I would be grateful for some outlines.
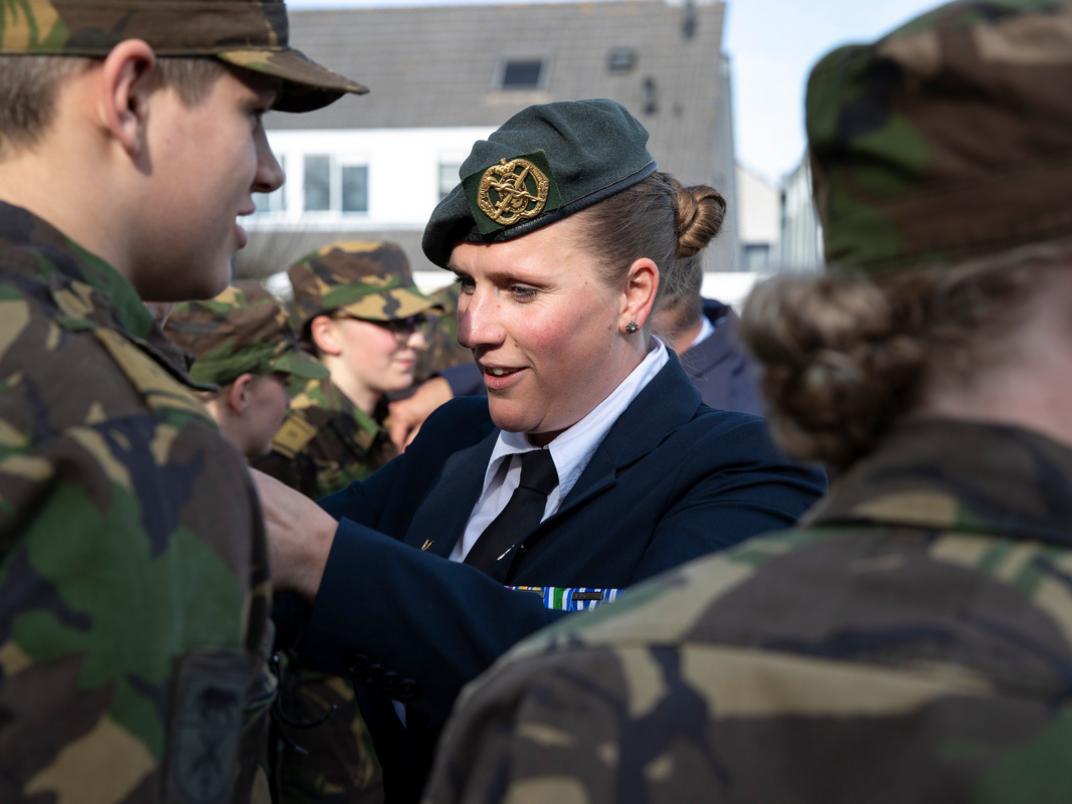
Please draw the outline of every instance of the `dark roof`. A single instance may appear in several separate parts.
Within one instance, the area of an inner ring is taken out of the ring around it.
[[[607,2],[378,8],[291,12],[291,42],[315,59],[371,87],[370,95],[345,98],[318,112],[298,115],[271,113],[267,120],[268,129],[297,130],[450,127],[496,127],[525,106],[555,100],[610,97],[626,105],[652,135],[648,147],[660,167],[686,184],[707,183],[720,190],[730,203],[720,236],[703,252],[707,270],[731,270],[737,260],[734,154],[728,68],[721,51],[725,4],[721,1],[671,5],[661,0],[614,0]],[[435,270],[419,249],[421,231],[367,231],[358,226],[359,232],[251,231],[250,247],[237,255],[239,273],[271,273],[309,249],[339,237],[366,239],[381,237],[401,242],[416,270]],[[505,59],[545,59],[543,82],[539,89],[507,92],[494,86]],[[612,72],[607,65],[613,50],[617,64],[629,63],[622,49],[633,49],[632,70]]]
[[[722,121],[721,51],[724,3],[669,5],[661,0],[631,0],[627,2],[551,3],[524,5],[471,5],[410,8],[376,8],[291,12],[291,43],[313,58],[371,87],[370,95],[345,98],[322,110],[304,115],[272,114],[267,122],[270,129],[348,129],[359,128],[496,126],[526,105],[553,100],[610,97],[624,103],[650,130],[652,152],[661,167],[687,183],[707,182],[723,189],[732,179],[732,146],[724,141],[727,121]],[[546,59],[545,85],[537,90],[503,91],[494,87],[505,59]],[[633,48],[636,65],[626,73],[608,70],[608,56],[616,48]],[[694,14],[693,36],[686,36],[688,14]]]

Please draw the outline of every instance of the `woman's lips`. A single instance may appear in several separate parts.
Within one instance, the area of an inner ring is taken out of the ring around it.
[[[512,387],[520,382],[524,369],[482,365],[481,368],[486,388],[490,391],[502,391]]]

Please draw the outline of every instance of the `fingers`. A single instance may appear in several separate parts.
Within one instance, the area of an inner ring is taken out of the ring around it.
[[[399,402],[392,402],[389,407],[390,412],[387,423],[388,435],[395,448],[400,452],[404,451],[405,447],[409,442],[410,438],[411,427],[405,410],[400,408],[407,400],[403,400]]]
[[[391,403],[389,407],[390,413],[388,424],[388,434],[399,453],[414,439],[425,419],[441,405],[453,397],[449,383],[441,377],[434,377],[421,384],[411,397]]]

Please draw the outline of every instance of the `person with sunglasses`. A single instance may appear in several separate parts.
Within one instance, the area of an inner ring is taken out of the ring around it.
[[[294,323],[303,346],[320,360],[330,373],[329,379],[309,382],[295,390],[288,415],[274,438],[270,454],[254,463],[256,467],[312,498],[321,498],[371,474],[396,454],[385,429],[386,394],[405,389],[412,384],[419,354],[427,348],[428,314],[436,305],[415,286],[406,256],[397,244],[381,241],[342,241],[329,244],[295,262],[287,272],[293,288]]]
[[[427,348],[431,318],[437,305],[416,288],[407,258],[398,244],[380,241],[342,241],[329,244],[295,262],[287,271],[293,288],[294,325],[302,345],[328,369],[329,378],[307,381],[294,389],[289,411],[273,440],[269,455],[252,461],[253,465],[316,500],[369,475],[397,454],[385,430],[386,394],[412,385],[419,355]],[[348,800],[376,800],[382,796],[382,776],[349,681],[310,669],[288,653],[287,682],[281,686],[281,711],[290,715],[275,718],[272,761],[276,800],[284,803],[317,800],[326,788],[343,792]]]

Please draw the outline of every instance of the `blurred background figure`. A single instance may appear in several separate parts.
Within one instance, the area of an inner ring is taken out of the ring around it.
[[[308,382],[294,394],[288,415],[272,443],[271,453],[254,466],[315,499],[343,488],[352,480],[364,478],[397,454],[383,426],[387,416],[386,393],[404,390],[413,383],[418,357],[427,347],[426,335],[435,303],[415,286],[406,256],[396,244],[383,241],[347,241],[329,244],[296,262],[287,270],[293,289],[293,323],[304,348],[315,354],[331,374],[328,379]]]
[[[714,299],[706,299],[701,296],[702,263],[694,258],[688,266],[683,283],[660,299],[653,316],[652,328],[680,357],[683,368],[700,391],[703,402],[713,408],[762,415],[763,409],[756,368],[739,339],[739,319],[730,306]]]
[[[314,499],[324,496],[372,473],[396,454],[384,428],[387,411],[385,395],[405,389],[413,383],[419,355],[429,346],[426,337],[437,304],[416,289],[405,253],[395,244],[383,241],[346,241],[329,244],[299,260],[287,270],[293,289],[294,325],[305,349],[316,354],[331,375],[305,382],[296,392],[285,420],[272,441],[270,454],[253,465]],[[273,757],[277,801],[300,803],[328,800],[354,802],[383,800],[382,776],[349,679],[311,671],[290,655],[282,680],[275,729],[277,754]]]
[[[460,365],[475,366],[471,352],[458,342],[457,311],[460,292],[460,286],[455,281],[428,294],[436,306],[433,324],[428,334],[429,347],[419,356],[415,379],[418,384],[433,376]],[[483,388],[477,371],[477,383]]]
[[[1068,738],[1072,724],[1072,594],[1072,245],[1072,2],[1009,0],[944,5],[870,45],[840,48],[815,66],[809,82],[806,120],[829,267],[825,277],[776,280],[758,289],[744,309],[744,338],[761,362],[772,424],[783,445],[800,457],[822,461],[839,475],[828,496],[796,530],[767,537],[663,576],[595,617],[574,618],[520,648],[469,691],[444,736],[429,799],[435,802],[535,801],[567,791],[574,800],[672,802],[1066,802],[1072,799]]]
[[[217,386],[218,390],[201,391],[202,398],[224,437],[248,458],[263,456],[269,451],[272,439],[286,413],[289,400],[287,386],[293,379],[302,382],[326,378],[329,373],[317,361],[300,350],[290,328],[287,310],[256,280],[239,280],[211,300],[185,302],[175,305],[166,316],[164,333],[175,344],[193,356],[190,375],[195,382]]]

